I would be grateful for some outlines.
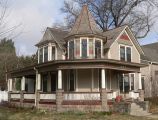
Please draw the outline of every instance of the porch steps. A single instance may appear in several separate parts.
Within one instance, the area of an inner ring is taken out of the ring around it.
[[[147,116],[152,114],[150,113],[147,112],[149,111],[142,109],[144,108],[141,108],[138,104],[134,103],[131,103],[131,108],[130,115],[137,116]]]

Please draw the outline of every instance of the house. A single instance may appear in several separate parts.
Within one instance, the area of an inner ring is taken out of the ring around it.
[[[158,85],[158,43],[156,42],[157,43],[146,44],[148,45],[143,45],[142,48],[145,54],[145,56],[141,57],[142,64],[143,63],[149,64],[148,65],[148,66],[141,68],[142,78],[142,82],[144,87],[143,87],[145,92],[145,96],[146,98],[151,97],[153,97],[158,96],[158,89],[157,91]]]
[[[108,110],[109,108],[110,101],[112,101],[118,96],[122,96],[124,100],[131,100],[131,101],[136,99],[142,101],[144,100],[144,93],[142,89],[141,73],[140,69],[146,66],[146,64],[142,63],[140,57],[144,55],[144,53],[138,42],[132,33],[128,26],[123,26],[104,32],[101,31],[97,26],[94,19],[85,4],[82,9],[80,14],[77,19],[71,31],[64,31],[60,29],[51,28],[47,28],[44,34],[42,40],[35,46],[38,47],[38,64],[21,69],[9,72],[8,84],[9,98],[9,102],[14,105],[28,107],[34,106],[37,108],[46,108],[55,110],[59,111],[64,110],[75,110],[79,109],[81,110],[85,109],[98,110]],[[20,79],[21,90],[19,91],[16,90],[16,84]]]

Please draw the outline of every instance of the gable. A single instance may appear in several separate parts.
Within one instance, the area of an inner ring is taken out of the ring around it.
[[[120,44],[128,45],[129,46],[133,46],[133,44],[128,35],[126,32],[123,32],[119,37],[117,42]]]
[[[116,43],[116,41],[121,44],[121,43],[125,45],[133,46],[137,51],[140,55],[144,55],[144,53],[138,41],[137,40],[128,26],[127,25],[124,29],[124,31],[123,29],[121,33],[120,31],[120,33],[117,37],[113,42],[110,47],[110,49],[113,45],[115,41]]]

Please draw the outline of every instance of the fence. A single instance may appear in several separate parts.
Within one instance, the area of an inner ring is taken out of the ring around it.
[[[3,101],[8,101],[8,92],[6,91],[0,91],[0,103]]]

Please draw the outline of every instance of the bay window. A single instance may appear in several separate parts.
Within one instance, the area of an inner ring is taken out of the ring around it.
[[[97,58],[101,58],[102,56],[102,40],[98,39],[90,38],[79,38],[68,42],[68,58],[71,59],[75,59],[73,58],[79,59],[83,58],[82,59],[92,58],[90,59]]]
[[[121,44],[120,49],[120,60],[123,61],[131,62],[131,47],[126,46],[122,46]]]

